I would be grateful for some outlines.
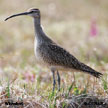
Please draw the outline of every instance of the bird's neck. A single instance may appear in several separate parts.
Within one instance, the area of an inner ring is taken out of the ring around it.
[[[34,26],[35,32],[35,36],[38,41],[42,41],[45,35],[42,29],[41,24],[40,18],[38,19],[39,18],[34,18]]]
[[[38,19],[39,18],[34,18],[34,25],[35,33],[35,37],[38,43],[42,43],[48,41],[46,42],[51,42],[51,40],[47,37],[43,31],[42,26],[41,28],[41,23],[40,18]]]
[[[41,19],[39,18],[34,18],[34,26],[37,27],[41,26]]]

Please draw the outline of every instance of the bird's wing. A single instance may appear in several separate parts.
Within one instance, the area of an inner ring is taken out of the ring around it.
[[[46,47],[48,47],[47,52],[48,50],[48,58],[49,56],[48,60],[49,58],[52,62],[53,63],[57,65],[69,67],[67,68],[73,68],[77,69],[79,65],[79,61],[67,51],[59,46],[54,44],[51,44]]]
[[[46,57],[49,63],[53,65],[63,66],[67,68],[70,68],[79,70],[85,72],[94,76],[98,78],[99,78],[103,75],[101,73],[96,71],[90,67],[79,61],[72,55],[67,51],[61,47],[54,44],[50,44],[50,46],[48,43],[47,47],[48,48],[44,50],[47,50],[47,57]]]

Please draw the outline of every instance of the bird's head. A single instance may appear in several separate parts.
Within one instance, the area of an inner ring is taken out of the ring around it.
[[[35,18],[40,18],[40,10],[36,8],[31,8],[33,9],[30,9],[27,11],[29,16],[31,16]]]
[[[40,10],[36,8],[31,8],[33,9],[30,9],[26,12],[21,13],[12,15],[6,18],[5,21],[9,19],[17,16],[26,15],[30,16],[34,18],[40,18]]]

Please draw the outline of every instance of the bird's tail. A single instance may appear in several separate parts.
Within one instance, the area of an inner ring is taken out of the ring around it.
[[[99,72],[95,71],[95,70],[88,66],[83,63],[81,63],[80,66],[80,70],[84,72],[88,72],[87,73],[92,75],[97,78],[100,78],[103,74]]]

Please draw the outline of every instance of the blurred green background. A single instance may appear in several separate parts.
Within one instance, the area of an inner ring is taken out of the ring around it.
[[[18,66],[24,66],[27,64],[35,66],[36,65],[33,47],[34,47],[33,42],[34,44],[34,31],[32,18],[31,18],[27,16],[18,17],[11,19],[6,22],[3,20],[8,16],[17,13],[23,12],[30,8],[35,7],[40,9],[41,13],[41,18],[44,31],[49,37],[69,51],[78,58],[84,62],[92,62],[99,65],[108,63],[108,10],[108,1],[106,0],[0,0],[0,52],[0,56],[1,66],[5,66],[10,65],[17,67]],[[94,20],[95,23],[96,35],[91,35],[91,32],[93,28],[91,26]]]

